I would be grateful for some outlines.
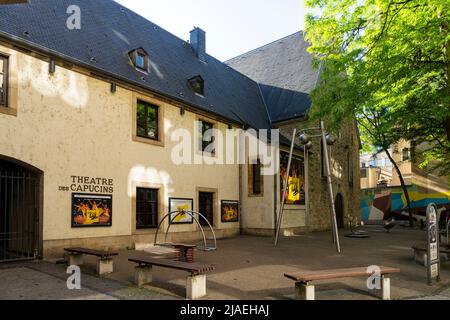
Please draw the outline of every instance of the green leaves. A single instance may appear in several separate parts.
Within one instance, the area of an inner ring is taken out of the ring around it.
[[[363,141],[372,145],[386,147],[402,138],[412,141],[416,144],[426,143],[430,146],[422,150],[423,165],[435,160],[444,162],[443,167],[450,167],[450,83],[449,79],[450,67],[450,0],[308,0],[306,3],[310,12],[307,17],[306,38],[311,44],[309,50],[322,70],[321,81],[312,95],[314,106],[310,113],[311,118],[325,118],[331,127],[338,128],[345,120],[356,116],[361,129]]]

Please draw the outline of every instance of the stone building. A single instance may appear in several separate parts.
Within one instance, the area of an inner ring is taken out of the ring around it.
[[[206,53],[206,35],[200,28],[193,29],[189,42],[182,40],[113,1],[41,0],[28,3],[0,6],[0,232],[0,261],[41,257],[60,256],[64,247],[73,246],[108,249],[132,248],[137,243],[152,243],[158,224],[168,228],[169,220],[161,221],[170,211],[189,210],[201,212],[213,226],[218,238],[242,234],[274,235],[281,194],[281,176],[286,177],[285,162],[290,138],[282,137],[279,145],[271,141],[261,144],[270,150],[275,161],[276,173],[263,175],[265,165],[245,152],[245,164],[235,161],[221,163],[219,158],[223,150],[227,156],[231,151],[219,142],[234,129],[280,129],[288,137],[292,128],[309,126],[306,115],[311,106],[309,94],[318,76],[311,63],[302,34],[298,33],[225,63],[219,61]],[[307,230],[327,230],[330,224],[325,180],[322,176],[320,141],[316,142],[307,164],[302,149],[297,147],[295,160],[289,178],[288,207],[282,230],[286,235]],[[344,217],[359,215],[359,154],[357,130],[351,122],[338,138],[338,143],[331,147],[333,173],[340,225],[344,225]],[[199,227],[190,215],[173,215],[170,233],[171,241],[191,241],[201,236]],[[67,23],[69,6],[78,6],[81,13],[81,29]],[[180,142],[187,136],[188,148],[179,153]],[[191,164],[185,162],[187,153],[193,160]],[[180,153],[183,161],[174,160]]]

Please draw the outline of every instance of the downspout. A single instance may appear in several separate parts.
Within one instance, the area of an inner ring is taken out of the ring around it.
[[[274,237],[276,231],[275,231],[277,227],[277,220],[278,202],[278,190],[277,186],[279,179],[279,169],[280,171],[279,162],[280,156],[279,151],[280,153],[279,144],[276,152],[275,161],[275,168],[277,168],[276,172],[274,176]]]

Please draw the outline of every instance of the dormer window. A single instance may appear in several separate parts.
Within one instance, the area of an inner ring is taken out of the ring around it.
[[[130,58],[135,68],[141,71],[148,72],[149,66],[149,56],[147,52],[142,48],[137,48],[139,49],[134,50],[129,53]]]
[[[204,81],[202,77],[201,76],[197,76],[192,78],[188,81],[189,85],[194,92],[199,95],[204,96]]]

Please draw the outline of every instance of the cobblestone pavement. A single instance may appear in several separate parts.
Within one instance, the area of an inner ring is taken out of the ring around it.
[[[216,270],[208,275],[206,300],[289,300],[294,298],[294,282],[285,278],[283,274],[305,270],[316,270],[346,267],[359,267],[375,265],[401,268],[401,272],[391,276],[391,294],[393,299],[408,299],[435,300],[450,299],[450,262],[442,263],[441,282],[432,286],[427,285],[425,266],[415,263],[411,246],[425,241],[425,231],[397,227],[388,234],[380,229],[369,229],[370,239],[351,239],[342,237],[342,254],[337,254],[331,242],[331,235],[327,232],[281,238],[278,247],[273,246],[273,238],[249,237],[247,236],[218,240],[218,250],[214,252],[195,251],[196,262],[215,264]],[[160,249],[141,251],[122,251],[114,260],[114,273],[103,278],[95,277],[96,257],[86,257],[82,270],[82,290],[67,290],[66,280],[68,276],[65,265],[45,261],[10,264],[0,264],[0,299],[146,299],[150,300],[169,299],[184,299],[187,273],[180,271],[153,267],[153,284],[140,289],[133,285],[134,271],[134,264],[129,262],[127,258],[154,255],[168,255]],[[351,278],[316,282],[316,300],[366,300],[374,298],[367,294],[366,278]]]
[[[81,278],[81,290],[69,290],[67,287],[67,279],[70,275],[66,273],[66,266],[47,262],[28,262],[26,263],[19,263],[0,265],[0,300],[150,300],[177,299],[177,297],[162,294],[147,288],[141,289],[131,285],[118,282],[111,279],[99,278],[90,273],[83,272]]]

